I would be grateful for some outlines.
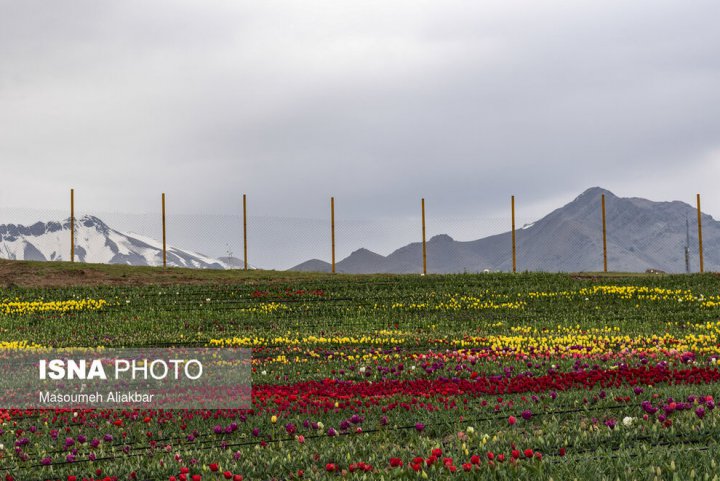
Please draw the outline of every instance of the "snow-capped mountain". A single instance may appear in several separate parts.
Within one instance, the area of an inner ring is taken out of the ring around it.
[[[98,218],[90,215],[75,219],[75,252],[76,260],[81,262],[157,266],[162,266],[162,242],[139,234],[120,232],[111,228]],[[15,260],[37,260],[41,261],[70,260],[70,219],[59,222],[38,222],[30,226],[10,224],[0,226],[0,258]],[[193,251],[185,250],[167,245],[167,262],[168,266],[199,268],[224,269],[232,267],[224,262]]]

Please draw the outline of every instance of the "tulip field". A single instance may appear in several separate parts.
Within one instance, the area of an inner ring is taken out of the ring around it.
[[[75,283],[65,286],[9,286],[0,293],[0,351],[66,347],[151,347],[155,346],[240,347],[252,349],[252,404],[250,409],[213,410],[99,409],[20,410],[4,405],[0,411],[0,480],[336,480],[494,479],[615,480],[720,480],[720,414],[716,406],[720,389],[720,277],[714,274],[667,276],[575,276],[564,274],[520,274],[360,276],[238,272],[235,278],[224,277],[222,282],[111,284]]]

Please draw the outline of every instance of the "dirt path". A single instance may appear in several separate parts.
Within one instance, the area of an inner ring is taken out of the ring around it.
[[[158,285],[181,284],[245,284],[259,282],[279,282],[309,278],[317,278],[324,274],[314,274],[287,272],[266,271],[212,270],[134,266],[55,262],[41,262],[0,260],[0,288],[29,287],[91,286],[96,285]]]

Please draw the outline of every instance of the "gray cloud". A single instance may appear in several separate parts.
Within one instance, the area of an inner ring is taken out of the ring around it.
[[[157,211],[159,192],[165,190],[173,209],[183,213],[236,212],[242,191],[248,193],[258,215],[324,217],[329,195],[336,195],[342,214],[352,218],[416,216],[421,195],[428,199],[428,211],[439,218],[485,218],[506,214],[509,195],[514,193],[528,218],[537,217],[592,185],[601,185],[623,195],[692,201],[696,192],[703,192],[705,211],[720,215],[720,195],[714,185],[720,163],[720,122],[713,106],[720,104],[720,35],[715,25],[720,6],[712,1],[569,2],[376,1],[152,2],[38,1],[0,2],[0,153],[4,181],[0,191],[0,204],[40,208],[62,208],[72,185],[81,201],[98,211]]]

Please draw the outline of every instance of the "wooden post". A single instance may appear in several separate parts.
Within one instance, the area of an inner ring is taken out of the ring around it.
[[[427,275],[427,262],[426,239],[426,234],[425,211],[425,201],[423,197],[421,200],[422,224],[422,245],[423,267],[423,275]]]
[[[165,203],[165,193],[162,193],[162,227],[163,249],[163,267],[165,268],[167,264],[166,247],[166,226]]]
[[[244,258],[244,270],[248,271],[248,265],[247,242],[247,207],[246,194],[243,194],[243,236]]]
[[[334,197],[331,197],[331,247],[332,251],[331,256],[331,272],[334,273],[336,272],[335,261],[335,228],[334,201]]]
[[[514,274],[516,271],[516,243],[515,220],[515,198],[513,194],[511,197],[511,224],[512,230],[511,228],[512,235],[511,233],[512,241],[512,269]]]
[[[697,215],[698,231],[699,253],[699,265],[700,273],[704,272],[703,244],[702,239],[702,233],[701,210],[700,195],[698,192],[697,197]]]
[[[603,258],[604,272],[608,272],[607,265],[607,253],[606,230],[606,213],[605,200],[605,196],[606,195],[602,194],[601,199],[602,221],[602,228],[603,250]]]
[[[70,219],[70,261],[74,262],[75,238],[74,233],[75,235],[74,228],[75,224],[74,207],[74,189],[71,188],[70,195],[70,208],[71,212]]]

